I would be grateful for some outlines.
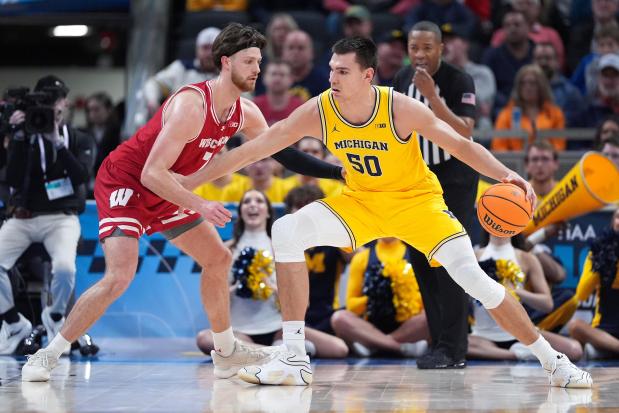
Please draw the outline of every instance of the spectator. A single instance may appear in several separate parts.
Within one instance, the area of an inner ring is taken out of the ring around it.
[[[222,200],[225,202],[240,202],[244,193],[251,189],[255,189],[264,192],[271,203],[278,203],[283,201],[289,189],[284,180],[273,175],[274,163],[276,162],[270,158],[266,158],[247,166],[246,169],[249,178],[249,182],[245,181],[241,181],[230,184],[223,189]]]
[[[306,326],[311,328],[306,331],[306,338],[316,346],[316,354],[320,357],[339,358],[346,357],[348,353],[348,348],[345,342],[336,336],[331,325],[331,317],[335,310],[340,309],[339,298],[339,288],[341,275],[350,257],[339,248],[327,246],[312,247],[305,251],[305,258],[307,262],[310,288],[309,303],[305,318]],[[325,194],[318,187],[310,185],[304,185],[291,190],[285,198],[286,212],[293,213],[308,204],[319,199],[324,198]]]
[[[619,134],[615,134],[606,139],[601,147],[601,152],[607,157],[613,161],[619,169]]]
[[[512,4],[514,9],[523,13],[527,21],[529,30],[528,35],[529,39],[536,43],[551,43],[556,52],[558,61],[558,67],[561,68],[565,66],[565,51],[563,43],[557,31],[550,27],[542,25],[539,21],[540,18],[541,4],[540,0],[512,0]],[[498,47],[506,40],[506,29],[500,28],[492,35],[491,46]]]
[[[613,135],[619,134],[619,115],[611,115],[599,123],[596,132],[594,139],[594,148],[600,148],[602,143]]]
[[[271,227],[274,220],[273,209],[265,194],[256,190],[250,190],[243,194],[238,206],[238,217],[234,226],[232,239],[225,244],[233,254],[233,265],[229,275],[230,291],[230,308],[231,326],[237,339],[249,343],[270,346],[275,339],[281,337],[281,315],[278,309],[275,267],[271,242]],[[197,347],[209,356],[214,347],[211,330],[206,329],[199,332],[197,338]],[[243,261],[246,256],[251,258]]]
[[[463,70],[471,76],[474,82],[477,107],[475,122],[476,128],[492,129],[492,112],[494,100],[496,92],[496,83],[494,75],[491,70],[487,66],[475,63],[469,60],[469,42],[467,37],[461,32],[449,25],[445,25],[442,29],[443,33],[444,49],[444,60],[449,63]]]
[[[504,43],[501,46],[489,49],[485,53],[483,59],[483,63],[491,69],[495,76],[497,87],[497,92],[494,104],[494,112],[496,113],[507,104],[508,98],[513,88],[514,80],[519,69],[523,66],[532,62],[533,58],[533,43],[528,37],[528,26],[524,14],[518,11],[508,11],[503,18],[503,26],[506,34]]]
[[[64,323],[67,306],[75,285],[76,257],[77,244],[80,236],[80,224],[77,215],[85,209],[86,188],[94,163],[94,142],[91,136],[83,134],[65,123],[64,118],[69,90],[63,81],[52,74],[39,79],[33,91],[52,95],[54,115],[52,131],[48,133],[29,134],[21,130],[13,134],[8,153],[7,181],[13,189],[10,204],[9,218],[0,229],[0,318],[3,322],[0,328],[0,354],[12,354],[20,342],[31,333],[31,323],[15,310],[12,289],[7,272],[27,248],[34,242],[41,242],[52,259],[52,278],[51,288],[52,304],[43,308],[41,319],[50,339],[59,332]],[[18,127],[22,126],[26,117],[24,112],[17,110],[10,116],[9,123]]]
[[[297,96],[292,95],[290,91],[293,82],[290,64],[281,60],[271,60],[267,64],[263,78],[266,93],[255,97],[254,101],[264,116],[269,125],[288,117],[295,109],[303,104],[303,100]]]
[[[568,55],[568,66],[570,70],[574,70],[579,62],[591,49],[591,40],[596,32],[601,26],[611,25],[617,27],[618,24],[619,0],[591,0],[591,6],[593,14],[592,17],[584,21],[577,23],[571,28]]]
[[[555,47],[550,43],[539,43],[535,46],[534,53],[534,60],[537,65],[541,67],[549,82],[555,102],[561,109],[565,116],[567,127],[576,127],[581,125],[583,112],[582,105],[582,96],[576,87],[571,84],[561,73]]]
[[[535,134],[537,130],[548,129],[563,129],[565,125],[565,118],[560,108],[554,104],[548,81],[540,68],[536,65],[528,65],[521,68],[518,72],[510,100],[505,108],[500,112],[495,124],[495,129],[523,129],[529,133],[528,144],[532,143],[536,138]],[[499,151],[520,150],[524,149],[524,140],[517,138],[493,138],[491,145],[491,149]],[[566,146],[565,138],[551,138],[550,141],[557,150],[564,150]],[[522,112],[519,125],[514,123],[514,110]]]
[[[359,5],[354,5],[347,8],[344,14],[343,27],[342,25],[344,37],[351,37],[358,36],[372,39],[373,26],[370,12],[366,7]]]
[[[212,79],[217,76],[217,72],[212,55],[212,44],[220,31],[218,28],[211,27],[201,30],[196,39],[196,57],[192,60],[176,60],[168,66],[154,75],[146,81],[143,91],[149,111],[150,115],[154,114],[164,99],[168,97],[183,85]]]
[[[321,179],[297,174],[290,177],[285,180],[289,188],[292,188],[309,185],[317,187],[327,196],[339,195],[342,191],[343,183],[340,181],[329,179]],[[311,137],[304,137],[298,143],[298,149],[307,154],[325,161],[325,146],[319,141]]]
[[[431,21],[440,26],[448,24],[460,31],[469,38],[473,37],[477,21],[475,14],[460,2],[455,0],[422,0],[421,4],[412,9],[405,17],[404,26],[404,31],[409,32],[415,23],[422,21]]]
[[[210,182],[204,184],[196,188],[193,192],[205,199],[213,201],[224,201],[223,194],[228,186],[233,186],[250,187],[250,180],[247,176],[237,173],[231,173],[233,174],[223,176]],[[226,144],[215,156],[215,158],[228,151],[228,147]]]
[[[477,16],[481,23],[482,27],[490,25],[491,9],[492,9],[491,0],[464,0],[464,4]]]
[[[575,319],[568,324],[571,336],[583,344],[588,358],[619,358],[619,290],[617,286],[619,275],[618,269],[619,245],[619,208],[614,211],[609,229],[605,231],[596,238],[591,245],[591,250],[586,259],[575,296],[580,301],[585,301],[595,290],[597,299],[594,318],[590,325],[582,320]]]
[[[373,83],[382,86],[393,86],[393,81],[396,74],[404,65],[404,61],[407,56],[407,45],[405,35],[399,30],[392,30],[384,35],[378,40],[377,47],[377,52],[378,64]]]
[[[267,46],[262,50],[263,58],[261,64],[261,71],[264,72],[267,64],[273,60],[282,60],[283,56],[283,50],[285,39],[290,32],[299,30],[298,24],[290,14],[284,13],[275,13],[270,20],[266,28]],[[264,83],[264,76],[261,76],[260,80],[256,82],[256,86],[253,94],[256,96],[265,94],[266,89]]]
[[[367,7],[360,4],[352,5],[348,5],[348,2],[344,2],[343,6],[346,6],[341,11],[333,12],[327,17],[327,30],[332,38],[336,38],[342,36],[347,37],[360,36],[360,37],[372,39],[373,26],[371,14]],[[332,55],[331,50],[326,50],[318,61],[319,65],[328,69],[330,59]]]
[[[542,21],[547,25],[555,29],[559,34],[564,45],[569,46],[569,32],[572,25],[576,23],[570,19],[571,6],[576,2],[572,0],[559,0],[549,2],[543,1]],[[567,55],[565,61],[566,63],[562,68],[567,70]]]
[[[321,92],[329,86],[328,75],[314,64],[314,53],[311,37],[305,32],[298,29],[287,34],[281,59],[288,63],[292,69],[293,85],[290,92],[305,101],[321,93]]]
[[[120,144],[120,129],[121,125],[116,117],[116,114],[112,99],[106,92],[98,92],[88,97],[86,101],[86,116],[87,124],[85,132],[94,137],[96,146],[96,151],[94,171],[95,176],[105,157]]]
[[[360,5],[366,8],[373,13],[380,13],[389,12],[395,14],[402,14],[403,11],[406,11],[415,4],[420,2],[420,0],[350,0],[352,1],[344,0],[323,0],[323,8],[329,12],[343,13],[351,6],[356,5]]]
[[[581,92],[585,96],[591,96],[595,94],[597,83],[597,79],[599,72],[599,60],[603,55],[612,53],[619,54],[619,27],[611,25],[601,26],[595,33],[592,47],[593,51],[582,58],[579,63],[570,80]]]
[[[297,23],[291,15],[286,13],[276,13],[271,18],[267,25],[266,30],[267,45],[264,50],[263,63],[264,64],[264,60],[270,61],[282,58],[283,48],[286,36],[292,31],[299,29]]]
[[[530,183],[535,191],[539,202],[542,202],[557,184],[556,175],[559,168],[558,153],[549,141],[545,140],[541,140],[532,143],[528,148],[524,160],[526,173]],[[545,240],[553,237],[558,234],[558,230],[564,227],[565,223],[559,223],[550,225],[540,230],[542,232],[535,236],[532,235],[527,238],[527,250],[530,250],[538,258],[542,265],[546,279],[550,285],[557,285],[563,282],[566,276],[566,272],[563,266],[551,254],[550,248],[542,243]]]
[[[248,0],[186,0],[186,11],[193,12],[206,10],[225,11],[246,11],[248,4]]]
[[[518,237],[506,238],[489,235],[489,240],[486,246],[476,253],[481,266],[488,274],[492,278],[503,285],[509,293],[515,296],[527,310],[531,309],[548,313],[553,309],[553,302],[549,288],[545,281],[542,268],[536,257],[513,245],[518,242]],[[468,357],[501,360],[536,360],[535,356],[527,347],[516,341],[514,337],[505,331],[490,317],[488,311],[476,300],[473,305],[473,318],[472,333],[469,337]],[[582,356],[582,348],[578,342],[551,332],[541,331],[541,333],[553,347],[564,353],[572,360],[579,360]]]
[[[527,149],[527,152],[524,160],[527,176],[540,202],[550,193],[557,183],[555,175],[559,168],[558,153],[555,147],[547,141],[543,140],[532,143]]]
[[[254,20],[266,26],[272,17],[276,13],[296,10],[299,11],[308,11],[323,12],[322,4],[321,0],[297,0],[293,1],[285,0],[251,0],[249,6],[249,11]]]
[[[607,54],[602,56],[599,62],[599,75],[597,81],[597,86],[595,95],[590,99],[587,111],[585,126],[589,127],[593,127],[601,121],[611,115],[615,115],[619,114],[619,54]]]
[[[426,351],[429,334],[420,293],[410,262],[408,245],[394,238],[383,238],[356,254],[351,261],[346,298],[346,309],[340,310],[333,314],[331,322],[336,334],[349,344],[358,355],[367,357],[376,352],[382,352],[407,357],[418,357]]]

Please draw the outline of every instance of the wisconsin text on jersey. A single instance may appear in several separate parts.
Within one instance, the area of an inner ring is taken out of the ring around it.
[[[224,145],[228,141],[230,137],[228,136],[224,136],[219,139],[208,138],[202,139],[201,140],[199,144],[199,148],[204,148],[208,147],[213,148],[213,149]]]
[[[366,149],[370,149],[382,151],[388,151],[388,142],[379,142],[366,140],[354,139],[344,139],[333,143],[336,149],[361,148]]]

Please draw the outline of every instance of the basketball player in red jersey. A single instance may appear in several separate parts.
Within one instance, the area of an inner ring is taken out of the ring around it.
[[[110,154],[103,163],[96,180],[95,195],[99,216],[99,235],[105,255],[106,269],[103,278],[83,294],[76,303],[59,334],[47,346],[29,358],[22,371],[23,381],[47,381],[61,354],[90,327],[129,286],[135,274],[138,261],[138,240],[141,235],[160,232],[176,246],[202,266],[201,298],[210,320],[216,351],[214,355],[215,376],[225,378],[234,375],[241,366],[259,363],[268,354],[261,350],[247,348],[234,338],[230,326],[227,278],[232,256],[220,239],[214,226],[224,226],[231,218],[230,212],[219,203],[202,199],[180,185],[179,180],[205,167],[231,136],[240,131],[249,138],[255,138],[269,127],[256,105],[239,95],[243,92],[253,91],[260,70],[261,50],[266,42],[264,37],[253,28],[232,23],[220,33],[213,44],[213,55],[221,74],[213,80],[183,87],[167,100],[148,123]],[[341,177],[341,168],[287,152],[279,160],[299,173],[308,172],[323,177]]]

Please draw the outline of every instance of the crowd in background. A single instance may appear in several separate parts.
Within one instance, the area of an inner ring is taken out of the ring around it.
[[[520,151],[537,138],[538,132],[545,129],[596,128],[600,131],[616,125],[619,114],[619,0],[570,1],[510,0],[479,1],[431,0],[354,1],[310,0],[294,5],[284,2],[187,0],[185,13],[198,13],[203,10],[245,12],[255,24],[264,28],[268,42],[263,54],[261,73],[252,98],[270,124],[286,117],[301,104],[329,87],[330,44],[339,37],[357,35],[374,39],[378,47],[378,68],[373,83],[391,87],[396,73],[411,61],[407,31],[420,20],[429,20],[439,24],[443,33],[443,59],[473,76],[477,111],[475,125],[476,129],[493,128],[498,131],[520,130],[528,134],[528,140],[503,134],[483,143],[494,151]],[[211,46],[220,29],[206,26],[196,37],[195,59],[174,61],[147,80],[142,90],[150,116],[155,112],[163,101],[184,84],[211,79],[217,75],[211,53]],[[95,138],[97,149],[93,178],[103,158],[121,142],[121,128],[124,116],[122,101],[115,104],[107,93],[102,91],[70,105],[70,118],[78,119],[83,111],[85,124],[80,126]],[[235,179],[230,191],[220,190],[216,200],[237,201],[252,179],[257,189],[273,192],[272,202],[281,202],[286,192],[300,182],[298,178],[278,182],[289,174],[276,164],[269,166],[265,162],[253,172],[245,171],[250,180]],[[600,140],[567,140],[559,135],[549,139],[557,150],[601,150]],[[321,13],[323,28],[304,31],[293,16],[300,10]],[[380,22],[389,15],[401,24],[395,28]],[[221,189],[228,184],[227,179],[213,184]]]

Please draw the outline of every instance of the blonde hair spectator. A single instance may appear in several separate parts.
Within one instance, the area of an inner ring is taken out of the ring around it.
[[[517,73],[509,102],[500,112],[495,123],[495,129],[522,129],[528,132],[528,144],[533,143],[537,138],[536,134],[538,130],[549,129],[563,129],[565,125],[565,117],[561,109],[555,104],[548,79],[540,67],[533,64],[529,64],[522,67]],[[519,138],[495,138],[492,142],[491,149],[500,151],[524,149],[524,141]],[[558,150],[564,150],[566,146],[565,138],[550,138],[549,140],[554,148]]]
[[[286,13],[276,13],[271,18],[266,28],[267,45],[264,50],[264,54],[268,61],[277,59],[281,59],[282,55],[283,47],[287,34],[299,28],[297,23],[291,15]]]

